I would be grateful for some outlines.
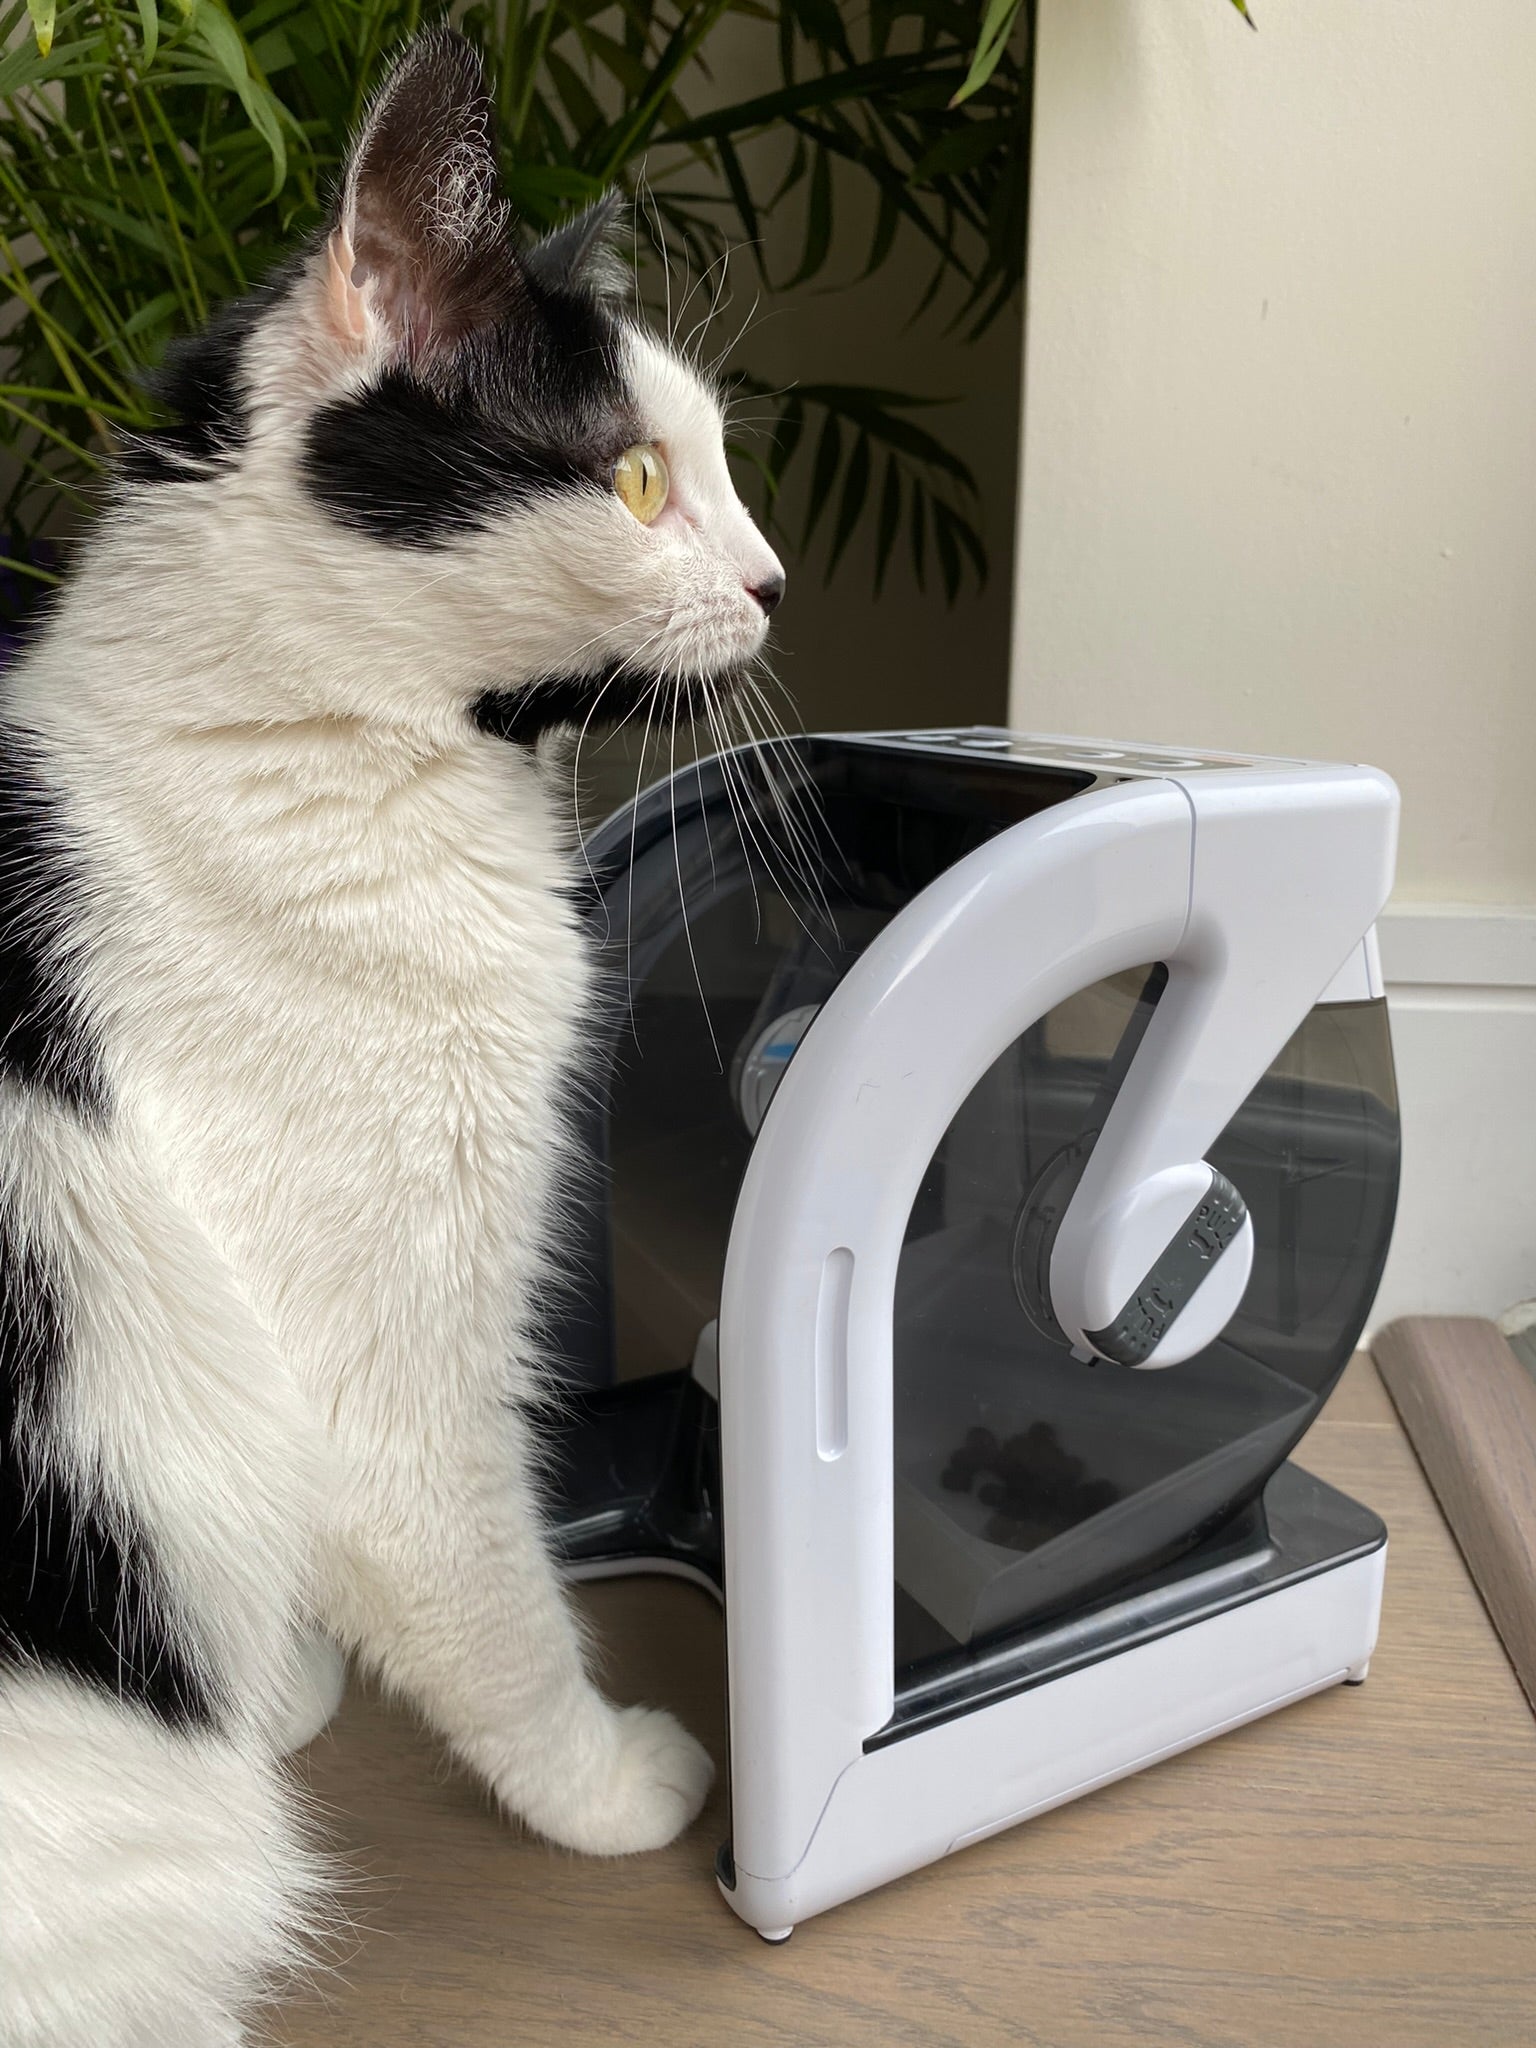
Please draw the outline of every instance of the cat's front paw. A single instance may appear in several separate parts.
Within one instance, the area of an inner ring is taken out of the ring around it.
[[[566,1761],[575,1767],[563,1785],[546,1787],[544,1796],[511,1800],[539,1831],[564,1846],[591,1855],[617,1856],[657,1849],[674,1839],[700,1813],[715,1774],[708,1752],[667,1712],[643,1707],[605,1708],[601,1732],[581,1745],[584,1754]]]

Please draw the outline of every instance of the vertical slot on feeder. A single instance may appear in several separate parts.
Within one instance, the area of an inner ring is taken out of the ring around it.
[[[848,1426],[847,1358],[849,1312],[854,1259],[851,1250],[840,1246],[829,1254],[822,1269],[817,1312],[815,1373],[817,1450],[822,1460],[836,1460],[846,1450]]]

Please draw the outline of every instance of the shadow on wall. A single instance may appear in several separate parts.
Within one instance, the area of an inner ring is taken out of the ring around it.
[[[866,520],[829,584],[823,580],[831,520],[827,518],[802,559],[790,544],[802,517],[804,497],[788,493],[783,536],[774,536],[789,572],[789,595],[775,620],[776,668],[808,726],[834,729],[1002,720],[1006,706],[1020,399],[1021,318],[1017,303],[974,345],[946,332],[937,312],[907,325],[928,273],[925,258],[910,248],[897,250],[885,272],[845,287],[783,294],[764,306],[753,343],[754,367],[777,383],[819,378],[881,385],[952,400],[924,418],[972,468],[979,488],[981,529],[990,560],[990,578],[979,592],[971,579],[951,607],[931,562],[925,591],[917,588],[904,538],[893,554],[881,594],[873,594],[873,526]],[[852,251],[865,247],[863,223],[848,236]],[[807,477],[794,478],[796,493],[805,493]]]

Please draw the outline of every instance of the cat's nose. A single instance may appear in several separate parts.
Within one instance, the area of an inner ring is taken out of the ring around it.
[[[772,613],[781,601],[785,590],[785,577],[781,574],[776,574],[749,588],[749,593],[761,607],[765,615]]]

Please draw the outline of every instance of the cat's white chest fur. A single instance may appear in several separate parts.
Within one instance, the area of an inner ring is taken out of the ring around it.
[[[567,874],[560,829],[530,759],[488,739],[421,761],[381,760],[339,731],[213,742],[221,804],[193,862],[180,859],[178,835],[148,820],[140,875],[97,923],[97,973],[119,992],[111,1062],[126,1123],[159,1159],[167,1183],[211,1234],[294,1368],[336,1424],[386,1399],[408,1414],[484,1399],[527,1320],[527,1295],[544,1246],[567,1068],[587,986],[586,957],[562,886]]]

